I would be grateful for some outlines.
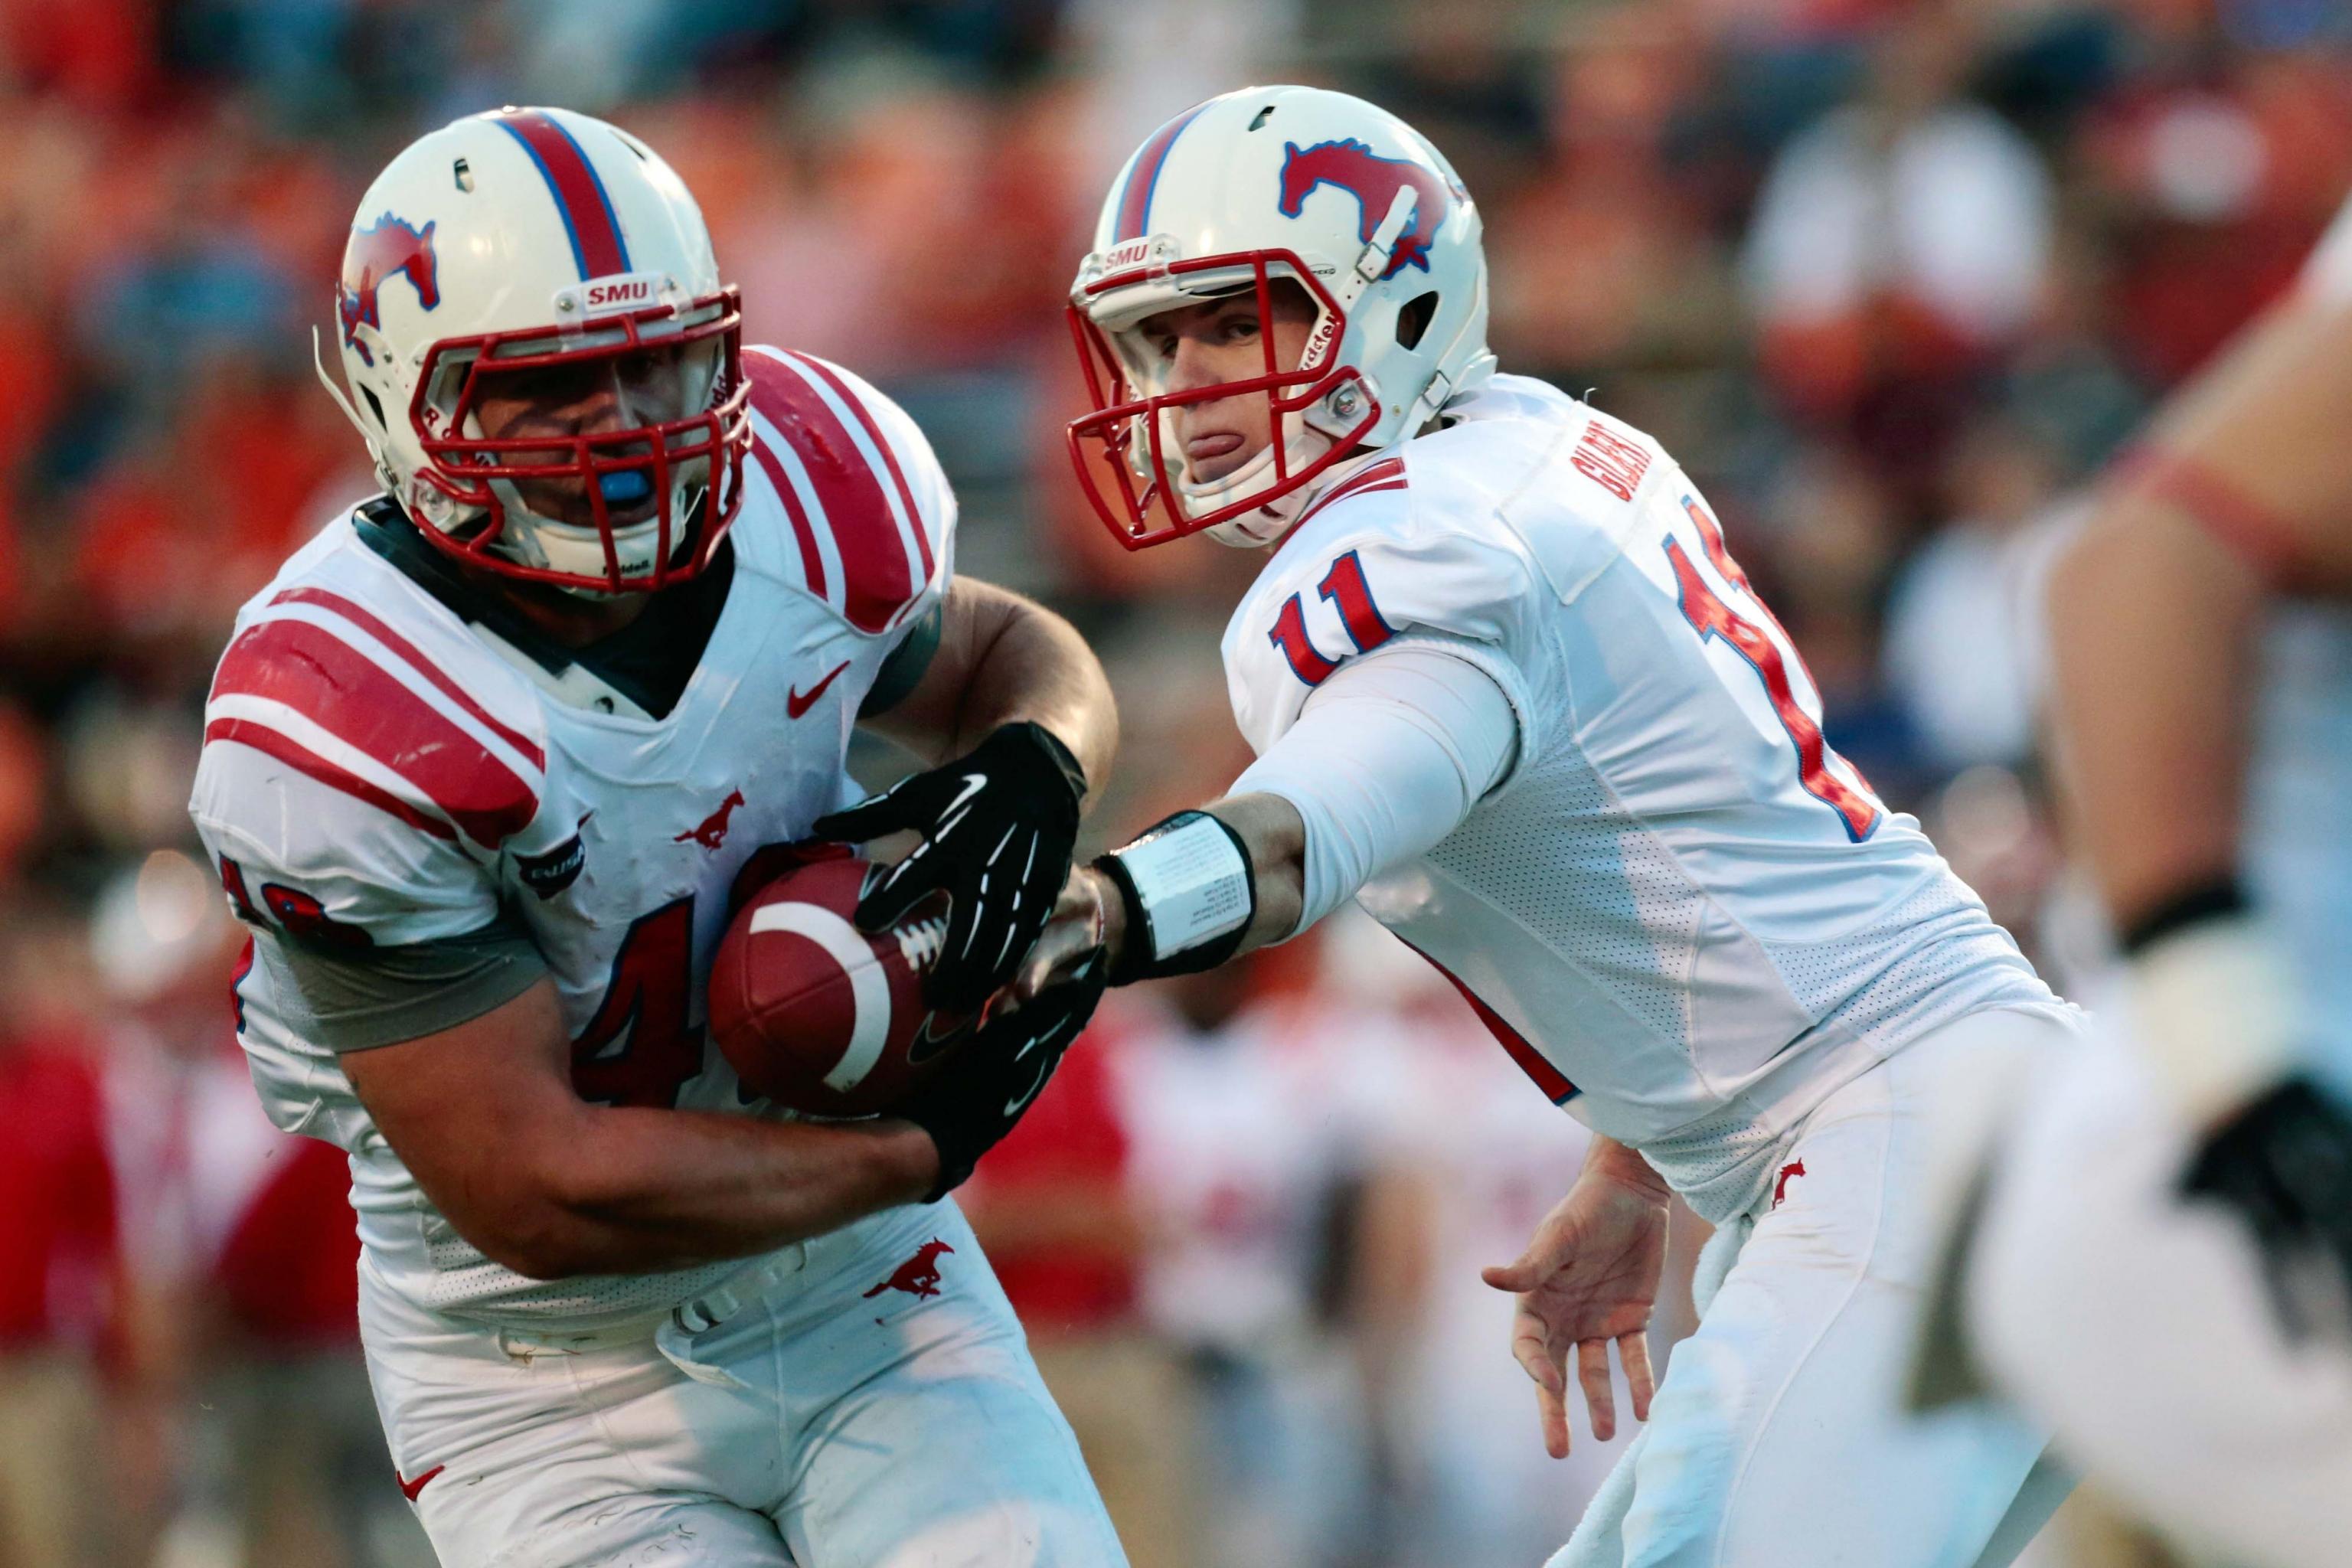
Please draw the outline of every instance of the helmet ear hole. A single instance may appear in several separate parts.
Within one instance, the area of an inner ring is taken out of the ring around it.
[[[379,426],[388,429],[388,424],[379,398],[372,389],[362,384],[358,389],[360,395]]]
[[[1397,321],[1396,336],[1400,346],[1408,351],[1416,349],[1434,315],[1441,299],[1435,290],[1423,292],[1400,308]]]

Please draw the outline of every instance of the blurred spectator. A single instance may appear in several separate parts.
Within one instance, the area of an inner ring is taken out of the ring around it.
[[[1957,5],[1924,5],[1883,22],[1869,33],[1865,89],[1858,101],[1834,110],[1781,150],[1760,195],[1746,252],[1746,273],[1771,377],[1794,406],[1818,417],[1853,422],[1876,455],[1890,462],[1930,460],[1948,428],[1958,379],[2013,343],[2031,318],[2046,273],[2052,222],[2052,184],[2039,153],[1994,112],[1960,96],[1973,57],[1968,10]]]
[[[0,961],[12,1006],[0,1019],[0,1563],[16,1568],[100,1563],[110,1559],[107,1510],[118,1499],[89,1479],[114,1473],[107,1451],[103,1363],[121,1350],[121,1258],[117,1229],[114,1173],[107,1147],[100,1070],[91,1042],[56,1003],[58,971],[42,972],[69,955],[73,927],[16,893]]]
[[[178,851],[160,850],[109,887],[91,924],[94,968],[113,1010],[107,1062],[108,1138],[119,1175],[129,1286],[140,1300],[151,1391],[181,1396],[157,1418],[180,1425],[192,1462],[173,1484],[160,1551],[169,1568],[194,1568],[212,1558],[263,1568],[360,1568],[430,1563],[420,1531],[386,1481],[391,1464],[374,1412],[356,1334],[358,1248],[343,1156],[330,1145],[278,1132],[257,1102],[232,1031],[231,998],[222,980],[244,938],[207,869]]]
[[[1,7],[0,406],[0,863],[12,1004],[0,1037],[0,1568],[83,1558],[204,1568],[241,1561],[404,1563],[416,1549],[350,1353],[351,1225],[336,1157],[262,1123],[224,1028],[216,910],[155,950],[148,921],[217,900],[182,817],[203,692],[235,606],[370,481],[358,441],[310,377],[308,324],[324,321],[353,201],[390,152],[434,123],[502,102],[552,99],[612,114],[663,149],[700,197],[755,336],[834,354],[882,382],[920,421],[960,487],[959,568],[1048,596],[1105,649],[1125,707],[1129,751],[1087,829],[1102,837],[1221,788],[1244,759],[1227,716],[1215,643],[1256,557],[1200,544],[1131,555],[1105,537],[1069,479],[1062,427],[1079,392],[1061,306],[1109,180],[1139,141],[1190,103],[1249,80],[1307,79],[1363,93],[1417,121],[1463,172],[1487,225],[1497,353],[1657,433],[1708,489],[1736,554],[1797,640],[1829,706],[1828,735],[1899,808],[1918,810],[2004,921],[2057,951],[2065,921],[2035,928],[2055,871],[2030,727],[2033,566],[2058,494],[2092,472],[2154,397],[2284,284],[2352,180],[2352,26],[2314,0],[1644,0],[1591,5],[1076,0],[639,0],[587,8],[547,0],[55,0]],[[1370,982],[1413,971],[1378,943],[1369,967],[1315,981],[1301,948],[1270,954],[1252,994],[1173,986],[1112,1015],[973,1192],[973,1208],[1139,1563],[1525,1563],[1559,1540],[1601,1456],[1542,1461],[1521,1377],[1496,1339],[1507,1307],[1468,1272],[1515,1247],[1576,1156],[1576,1133],[1451,1012]]]
[[[959,1197],[1025,1329],[1041,1373],[1077,1436],[1087,1461],[1135,1568],[1189,1568],[1200,1563],[1205,1496],[1195,1482],[1196,1440],[1192,1396],[1176,1349],[1150,1334],[1138,1313],[1139,1278],[1150,1247],[1143,1194],[1131,1190],[1129,1135],[1113,1079],[1124,1034],[1115,1012],[1094,1026],[1010,1137],[989,1155]]]
[[[1350,1315],[1375,1308],[1334,1293],[1358,1245],[1345,1201],[1364,1176],[1367,1148],[1356,1059],[1370,1021],[1328,993],[1263,994],[1275,965],[1297,959],[1276,949],[1274,954],[1158,984],[1124,1017],[1116,1063],[1130,1148],[1129,1185],[1150,1236],[1141,1280],[1143,1313],[1153,1330],[1189,1357],[1198,1434],[1193,1458],[1214,1508],[1203,1521],[1202,1568],[1349,1563],[1364,1547],[1365,1415],[1339,1333]]]
[[[2054,542],[2054,530],[2035,527],[2048,517],[2053,479],[2049,459],[2021,429],[1990,420],[1970,432],[1947,468],[1950,520],[1911,558],[1897,579],[1889,603],[1884,648],[1885,680],[1907,716],[1927,769],[1946,776],[1976,763],[2021,764],[2032,750],[2041,678],[2040,567]]]
[[[1376,1402],[1402,1502],[1393,1513],[1403,1543],[1400,1568],[1514,1568],[1541,1561],[1564,1540],[1636,1430],[1622,1371],[1616,1377],[1620,1432],[1609,1444],[1593,1443],[1580,1404],[1572,1415],[1574,1443],[1567,1461],[1552,1461],[1542,1448],[1532,1384],[1509,1352],[1513,1300],[1480,1281],[1480,1268],[1514,1259],[1580,1171],[1590,1134],[1530,1083],[1435,970],[1413,958],[1370,919],[1350,912],[1326,935],[1330,991],[1381,1016],[1379,1028],[1352,1034],[1346,1068],[1370,1107],[1368,1231],[1395,1251],[1396,1299],[1386,1304],[1391,1320],[1367,1352],[1366,1382]],[[1653,1354],[1663,1366],[1668,1345],[1659,1337]]]
[[[2095,106],[2084,128],[2081,152],[2093,198],[2113,226],[2118,331],[2126,354],[2142,374],[2161,385],[2183,376],[2291,280],[2352,180],[2352,86],[2339,56],[2279,53],[2241,47],[2224,21],[2254,22],[2255,5],[2140,5],[2139,67]]]

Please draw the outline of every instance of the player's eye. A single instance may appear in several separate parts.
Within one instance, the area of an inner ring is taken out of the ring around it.
[[[1259,321],[1254,313],[1237,312],[1224,319],[1222,331],[1226,341],[1247,341],[1255,337],[1259,331]]]

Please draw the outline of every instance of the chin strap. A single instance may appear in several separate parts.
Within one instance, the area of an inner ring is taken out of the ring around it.
[[[389,492],[396,489],[396,483],[378,439],[359,415],[345,389],[333,377],[324,363],[322,335],[315,324],[311,331],[314,371],[322,386],[362,437],[378,474]]]

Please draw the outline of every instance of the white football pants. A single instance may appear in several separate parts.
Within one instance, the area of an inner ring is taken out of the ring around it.
[[[2071,1478],[2040,1460],[2047,1432],[1990,1405],[1917,1415],[1902,1407],[1917,1315],[1931,1261],[1929,1123],[1940,1086],[1990,1051],[2072,1048],[2079,1027],[2049,1015],[1988,1010],[1934,1031],[1835,1092],[1802,1123],[1781,1158],[1780,1194],[1718,1228],[1699,1259],[1694,1290],[1701,1314],[1696,1332],[1675,1349],[1650,1416],[1550,1568],[1987,1568],[2009,1563],[2072,1489]]]
[[[2022,1089],[2017,1121],[1995,1154],[1967,1283],[1968,1324],[1976,1350],[2006,1394],[2051,1425],[2067,1458],[2185,1545],[2264,1568],[2318,1568],[2352,1562],[2352,1325],[2298,1343],[2281,1332],[2250,1233],[2223,1208],[2179,1201],[2176,1184],[2191,1152],[2188,1133],[2156,1095],[2116,1015],[2104,1015],[2092,1041],[2067,1058],[2045,1063]]]
[[[1035,1372],[1018,1322],[959,1211],[944,1201],[772,1254],[752,1279],[649,1323],[585,1336],[501,1331],[437,1314],[394,1295],[363,1261],[361,1316],[371,1380],[399,1475],[445,1568],[616,1568],[637,1563],[809,1568],[1099,1568],[1126,1563],[1073,1436]]]

